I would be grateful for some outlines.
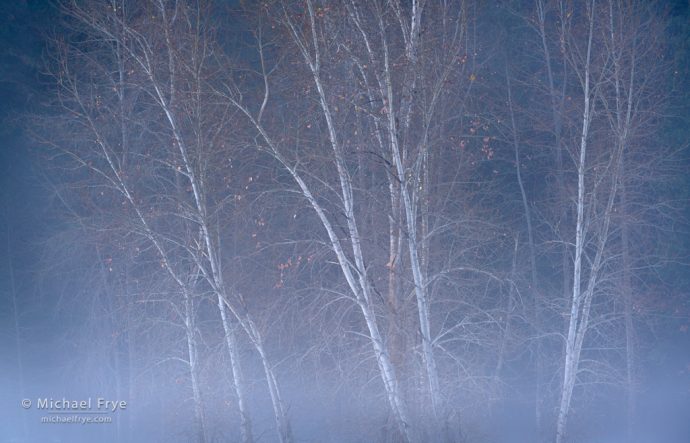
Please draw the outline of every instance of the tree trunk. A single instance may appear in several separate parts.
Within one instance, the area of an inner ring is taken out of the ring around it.
[[[587,52],[583,75],[584,79],[583,91],[584,101],[584,107],[582,119],[582,128],[580,140],[579,160],[577,164],[578,185],[577,190],[576,209],[577,215],[575,229],[576,233],[572,285],[572,297],[568,328],[566,337],[564,369],[560,403],[558,411],[556,435],[556,443],[564,443],[567,422],[573,390],[575,385],[579,363],[579,350],[577,346],[578,339],[585,334],[584,325],[580,320],[580,315],[583,314],[583,322],[586,321],[587,312],[582,313],[583,295],[581,288],[583,252],[586,232],[584,227],[586,157],[591,116],[590,89],[590,62],[593,33],[594,12],[592,9],[590,19]]]
[[[197,422],[197,441],[200,443],[206,443],[208,439],[204,409],[199,380],[199,365],[196,338],[196,331],[193,301],[190,294],[185,291],[184,296],[185,331],[188,348],[188,355],[193,396],[196,424]]]
[[[251,419],[246,398],[245,383],[243,375],[236,341],[235,332],[230,324],[222,297],[217,295],[218,307],[225,336],[226,344],[228,350],[233,379],[233,387],[237,398],[240,417],[241,438],[243,443],[251,443],[254,441],[253,437]]]

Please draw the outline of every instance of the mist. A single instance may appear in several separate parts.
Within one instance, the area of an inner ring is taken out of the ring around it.
[[[1,3],[0,88],[2,207],[0,222],[0,442],[341,443],[684,443],[690,440],[690,51],[690,6],[685,2],[591,0],[579,2],[551,0],[494,2],[417,0],[268,1],[69,0]]]

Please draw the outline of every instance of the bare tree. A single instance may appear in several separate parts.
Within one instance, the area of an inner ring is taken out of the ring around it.
[[[284,167],[318,218],[357,307],[363,316],[398,434],[405,441],[420,439],[422,430],[412,430],[412,412],[400,380],[408,377],[403,360],[413,360],[415,347],[421,357],[425,387],[421,397],[431,417],[430,439],[444,439],[451,416],[456,426],[460,419],[450,411],[441,388],[437,352],[443,352],[452,360],[459,357],[444,345],[455,342],[462,328],[450,321],[433,325],[432,293],[453,275],[471,273],[493,280],[501,278],[462,258],[433,249],[457,232],[477,228],[453,219],[450,193],[463,189],[456,181],[459,174],[471,171],[477,162],[461,155],[466,142],[447,148],[462,137],[462,123],[455,115],[476,79],[467,41],[468,15],[466,4],[449,5],[414,1],[411,5],[351,2],[343,4],[307,2],[280,2],[267,12],[268,22],[284,26],[284,35],[290,38],[296,52],[277,59],[265,35],[259,32],[257,81],[264,93],[258,98],[243,90],[241,78],[227,89],[227,97],[245,116],[260,138],[260,146]],[[387,272],[387,329],[378,313],[383,292],[372,270]],[[295,121],[282,113],[281,100],[290,101],[301,114]],[[313,99],[314,106],[293,101],[295,84]],[[451,165],[433,151],[438,146],[459,157],[457,165]],[[386,238],[386,255],[366,243],[373,238]],[[386,208],[383,223],[378,215],[366,212],[385,201]],[[418,328],[412,349],[403,344],[411,328]],[[284,65],[301,67],[298,75],[282,71]],[[487,136],[482,147],[484,155],[491,156]],[[407,302],[406,287],[412,292],[413,308]],[[377,188],[385,179],[386,189]]]
[[[56,93],[40,132],[62,202],[78,225],[80,250],[64,252],[89,271],[75,285],[98,287],[79,330],[95,330],[100,320],[108,324],[89,348],[112,364],[93,379],[117,373],[116,392],[137,391],[143,377],[174,376],[185,407],[193,411],[193,439],[208,443],[229,432],[250,443],[261,427],[273,427],[280,442],[293,442],[290,405],[312,398],[329,399],[343,429],[353,417],[368,429],[347,430],[361,439],[405,442],[466,440],[514,401],[532,405],[538,433],[554,433],[556,442],[565,443],[575,407],[591,382],[626,387],[629,422],[634,421],[640,318],[636,280],[655,271],[654,258],[633,239],[666,214],[650,193],[667,153],[653,140],[665,97],[654,80],[661,72],[653,56],[662,48],[663,24],[654,6],[635,1],[592,0],[579,4],[556,0],[485,8],[473,1],[285,0],[230,6],[211,1],[113,0],[106,3],[67,1],[60,6],[66,29],[49,50]],[[84,293],[68,298],[80,305]]]
[[[649,71],[644,72],[649,62],[644,59],[655,47],[654,32],[638,34],[639,27],[634,25],[645,15],[639,5],[633,3],[622,5],[613,2],[603,5],[591,1],[583,17],[584,29],[580,44],[575,39],[576,25],[564,36],[570,63],[579,80],[582,95],[580,144],[576,159],[577,183],[575,235],[573,259],[572,295],[566,340],[564,372],[557,426],[556,440],[561,443],[565,438],[567,420],[573,391],[577,381],[585,336],[590,328],[592,300],[605,284],[607,263],[615,253],[612,249],[612,238],[615,234],[612,223],[622,184],[627,179],[622,170],[625,154],[635,142],[635,133],[651,120],[645,106],[652,95]],[[631,319],[627,313],[626,330],[627,377],[632,377]],[[623,261],[629,260],[624,246]],[[627,237],[625,223],[621,234]]]
[[[173,52],[171,32],[187,24],[191,33],[195,26],[201,26],[192,9],[172,9],[173,18],[166,16],[172,10],[165,3],[149,4],[144,9],[132,8],[129,4],[114,2],[105,8],[95,5],[67,5],[65,11],[83,30],[104,42],[101,48],[65,46],[56,75],[64,93],[61,104],[69,111],[85,136],[84,145],[59,146],[70,159],[102,179],[101,186],[114,190],[131,212],[134,231],[148,240],[159,256],[161,266],[180,290],[183,301],[181,314],[187,336],[188,358],[197,421],[199,425],[198,440],[208,441],[201,395],[193,287],[197,275],[206,270],[198,261],[202,251],[191,247],[197,234],[187,221],[199,221],[187,218],[185,201],[176,199],[185,195],[183,180],[190,180],[194,197],[199,197],[193,171],[180,169],[189,165],[186,151],[168,101],[174,101],[178,91],[176,63],[182,54]],[[133,149],[132,131],[135,127],[127,112],[142,106],[158,105],[164,114],[163,126],[154,124],[146,129],[165,144],[165,125],[170,126],[173,143],[177,142],[181,161],[162,150],[161,154]],[[168,48],[166,65],[158,65],[149,45],[154,44],[150,30],[143,34],[131,27],[149,7],[160,16],[163,41]],[[245,441],[252,440],[236,357],[231,358],[237,395],[239,400]],[[141,167],[148,164],[156,171],[161,194],[152,198],[139,192],[156,182],[146,183],[147,176],[141,175]],[[190,38],[195,34],[188,34],[191,45],[190,62],[196,62],[199,69],[206,60],[202,51],[209,49],[194,45],[206,43],[200,34],[196,40]],[[96,73],[95,81],[81,76],[72,63],[88,60]],[[177,220],[172,223],[161,223],[169,208],[165,202],[169,199],[181,211],[176,214]],[[227,335],[235,333],[227,324],[224,303],[219,299],[219,306]],[[162,78],[158,76],[159,68],[165,73],[168,96],[163,94]],[[233,337],[228,336],[227,342],[233,357]],[[199,237],[209,236],[202,222]],[[188,256],[181,263],[176,259],[180,252]],[[114,117],[115,127],[108,121],[106,117]],[[94,141],[90,147],[88,140]]]

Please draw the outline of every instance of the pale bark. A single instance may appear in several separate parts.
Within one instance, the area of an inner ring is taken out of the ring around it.
[[[370,63],[382,65],[382,73],[375,76],[380,95],[384,103],[385,123],[383,128],[376,121],[377,137],[383,148],[383,140],[387,140],[393,171],[390,175],[392,209],[400,209],[403,214],[410,269],[412,273],[421,341],[421,347],[433,416],[436,422],[433,427],[440,430],[447,418],[446,406],[441,392],[437,366],[433,348],[428,279],[424,256],[428,254],[428,223],[424,214],[420,215],[420,205],[426,204],[428,188],[428,147],[425,131],[415,153],[415,163],[411,168],[406,165],[410,155],[411,147],[406,145],[411,125],[413,107],[416,103],[414,99],[419,75],[417,71],[423,8],[423,2],[413,1],[409,21],[397,4],[393,5],[402,30],[407,64],[405,68],[399,110],[395,106],[397,100],[392,78],[392,70],[389,54],[389,46],[381,13],[377,16],[382,54],[375,54],[372,48],[371,41],[362,24],[362,18],[356,5],[352,2],[349,9],[350,16],[363,39]],[[433,99],[424,117],[431,119],[440,92],[440,87],[434,91]],[[375,101],[368,86],[366,92],[371,102]],[[439,86],[448,74],[444,69]],[[365,79],[364,69],[359,69]],[[423,129],[428,130],[428,120]],[[379,132],[383,129],[385,137]]]
[[[570,313],[565,345],[565,355],[563,379],[558,412],[556,435],[556,443],[564,442],[568,416],[573,391],[576,381],[580,354],[577,345],[579,339],[586,331],[583,324],[587,319],[589,313],[587,309],[583,309],[584,301],[584,296],[581,289],[583,250],[585,241],[585,222],[584,217],[586,188],[585,190],[586,158],[590,124],[592,119],[591,74],[591,57],[594,26],[594,2],[591,2],[589,12],[589,28],[586,59],[582,75],[584,100],[579,152],[579,159],[577,165],[577,175],[578,179],[576,205],[576,233],[573,272],[572,298],[570,302]]]
[[[217,294],[217,300],[227,347],[229,354],[231,367],[233,378],[233,387],[237,398],[240,417],[240,421],[241,439],[243,443],[251,443],[254,441],[252,429],[252,422],[246,398],[244,375],[240,363],[240,358],[235,333],[230,324],[227,314],[225,304],[221,296]]]
[[[143,55],[139,55],[130,48],[131,56],[139,63],[149,80],[156,99],[167,120],[175,145],[179,152],[184,169],[183,176],[187,179],[192,191],[194,207],[196,211],[196,222],[200,230],[205,258],[195,257],[200,270],[216,294],[233,373],[241,378],[233,377],[234,389],[237,396],[241,419],[242,437],[246,443],[253,440],[245,392],[244,382],[241,376],[240,362],[236,360],[238,354],[234,346],[236,342],[233,330],[226,315],[225,306],[227,306],[250,338],[260,357],[266,374],[266,378],[273,405],[278,435],[282,443],[292,442],[292,437],[285,407],[280,398],[278,383],[265,351],[262,338],[258,330],[254,327],[250,316],[241,300],[242,307],[238,309],[232,304],[225,284],[218,246],[214,244],[209,224],[204,185],[192,164],[186,141],[182,135],[174,109],[176,96],[178,95],[176,73],[177,56],[174,52],[165,5],[160,1],[159,5],[164,24],[164,30],[168,63],[168,90],[164,94],[164,86],[156,76],[151,61],[155,55],[146,43],[139,41]],[[202,63],[201,54],[196,56],[196,63]],[[195,77],[197,85],[202,81]],[[131,36],[136,40],[136,33]],[[197,101],[202,98],[197,94]]]
[[[368,280],[365,276],[361,246],[352,209],[352,198],[350,194],[341,195],[345,206],[350,208],[349,215],[349,237],[354,257],[354,264],[348,256],[330,218],[309,187],[295,166],[291,165],[284,156],[280,148],[273,140],[265,128],[252,115],[246,107],[233,98],[229,97],[232,103],[245,114],[269,148],[272,155],[290,174],[295,181],[301,193],[315,212],[321,224],[328,236],[330,245],[337,258],[339,267],[361,311],[368,329],[370,339],[390,406],[398,429],[405,442],[413,441],[411,433],[407,410],[403,400],[397,376],[380,332],[378,321],[374,312],[371,295],[372,289]],[[349,177],[342,168],[339,178],[345,190],[352,190],[349,186]]]
[[[346,222],[353,263],[348,258],[325,212],[295,168],[288,165],[265,133],[262,134],[275,156],[279,155],[279,161],[285,165],[298,184],[302,192],[317,213],[322,224],[326,229],[341,269],[355,297],[365,319],[389,401],[399,432],[405,441],[412,441],[409,428],[410,424],[396,373],[384,344],[373,308],[372,291],[366,269],[359,230],[354,209],[354,196],[351,177],[347,169],[337,134],[337,130],[327,98],[325,87],[320,76],[321,58],[315,23],[314,9],[311,0],[307,1],[312,39],[310,43],[301,37],[290,17],[286,12],[286,22],[312,76],[318,95],[319,102],[326,124],[340,188],[340,197]],[[357,278],[352,272],[352,267],[357,273]],[[258,122],[252,119],[257,127]]]
[[[153,245],[161,259],[162,265],[185,296],[184,304],[192,303],[190,292],[180,272],[174,268],[161,236],[149,223],[126,180],[127,127],[125,121],[124,99],[125,95],[124,54],[140,69],[149,83],[151,93],[164,115],[169,125],[174,147],[178,149],[185,167],[184,171],[177,170],[175,174],[187,178],[193,191],[194,202],[198,212],[196,221],[199,225],[211,267],[211,283],[218,296],[224,331],[228,334],[234,333],[224,310],[225,295],[217,290],[224,288],[220,279],[220,285],[216,284],[221,271],[217,263],[216,252],[210,243],[210,233],[207,225],[205,203],[200,184],[190,163],[187,149],[176,120],[173,104],[178,96],[178,75],[177,58],[179,54],[174,53],[171,26],[180,11],[176,10],[172,18],[167,16],[167,5],[159,0],[156,5],[163,21],[162,29],[166,44],[163,58],[168,70],[167,84],[157,77],[155,62],[157,55],[153,50],[145,35],[134,29],[117,12],[120,5],[113,3],[111,20],[115,25],[115,30],[90,16],[89,12],[74,4],[68,12],[86,25],[91,26],[95,33],[116,43],[116,54],[118,74],[116,94],[119,102],[121,158],[115,158],[113,149],[108,144],[107,137],[102,135],[98,124],[94,122],[79,96],[77,85],[69,86],[100,149],[109,171],[97,170],[87,162],[81,162],[102,177],[119,192],[133,208],[135,220],[140,223],[144,235]],[[250,423],[242,379],[232,378],[240,409],[244,442],[252,442]],[[195,404],[199,398],[198,377],[194,373],[197,363],[195,337],[187,327],[188,350]],[[228,348],[234,375],[241,375],[236,349]],[[197,417],[201,427],[198,437],[206,439],[206,432],[203,428],[203,411],[200,403],[197,408]],[[206,268],[198,258],[193,256],[199,266],[199,271],[206,277],[210,277]],[[235,342],[235,338],[226,334],[226,345],[230,348]],[[195,54],[196,59],[189,62],[203,63],[203,54]],[[193,42],[200,44],[207,44],[199,35]],[[145,89],[147,85],[138,85]],[[70,78],[65,76],[69,84]]]

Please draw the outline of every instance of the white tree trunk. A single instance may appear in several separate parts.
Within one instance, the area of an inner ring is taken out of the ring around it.
[[[240,416],[241,439],[243,443],[253,443],[253,438],[251,418],[246,398],[245,385],[243,373],[241,367],[235,334],[228,318],[225,305],[221,296],[217,294],[218,307],[221,317],[227,347],[229,354],[231,367],[233,378],[233,387],[237,397]]]
[[[580,321],[580,314],[588,315],[588,312],[582,313],[583,295],[581,288],[583,251],[586,233],[584,224],[585,196],[585,190],[586,157],[592,108],[590,93],[590,65],[593,33],[594,11],[591,7],[587,51],[583,75],[584,86],[583,84],[584,105],[580,143],[579,160],[577,164],[578,183],[576,205],[576,233],[573,274],[572,298],[570,304],[570,314],[565,346],[565,357],[563,379],[557,420],[556,443],[562,443],[565,438],[566,428],[571,399],[577,376],[580,355],[576,345],[578,340],[578,336],[583,335],[585,331]]]

